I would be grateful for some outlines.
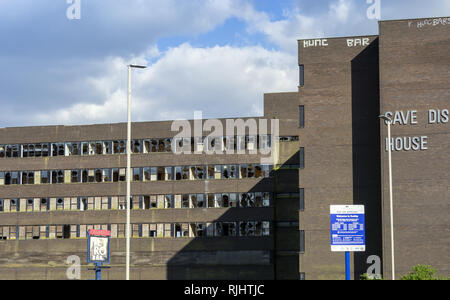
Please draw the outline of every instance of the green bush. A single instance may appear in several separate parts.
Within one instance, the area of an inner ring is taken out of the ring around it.
[[[419,265],[421,264],[417,265],[412,268],[412,272],[400,278],[402,280],[449,280],[449,278],[440,278],[436,275],[436,271],[435,269],[428,265]]]
[[[378,275],[381,277],[373,277],[369,276],[366,272],[364,275],[363,273],[360,277],[360,280],[383,280],[381,276],[382,275]]]

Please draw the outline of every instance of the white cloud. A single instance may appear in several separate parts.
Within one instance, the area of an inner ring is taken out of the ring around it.
[[[347,0],[339,0],[338,2],[334,2],[329,5],[329,10],[331,14],[336,16],[337,20],[341,22],[345,22],[348,20],[352,4],[352,2]]]
[[[253,47],[235,48],[230,46],[206,48],[195,48],[188,44],[182,44],[163,53],[157,61],[147,69],[133,71],[133,121],[171,120],[179,118],[192,119],[194,110],[203,110],[204,117],[241,117],[262,115],[263,92],[296,91],[297,79],[296,57],[280,52],[267,50],[261,47]],[[38,114],[34,118],[38,124],[82,124],[122,122],[126,120],[126,65],[131,62],[118,57],[110,57],[98,66],[105,69],[104,75],[87,79],[89,87],[97,92],[104,100],[94,104],[88,99],[81,99],[71,106]],[[132,62],[145,63],[144,55],[135,58]]]

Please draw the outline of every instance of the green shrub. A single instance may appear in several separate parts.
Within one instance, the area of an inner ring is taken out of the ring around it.
[[[369,276],[366,272],[364,275],[363,273],[360,277],[360,280],[383,280],[381,276],[382,275],[377,275],[380,277],[375,277]]]
[[[402,280],[447,280],[450,278],[439,278],[436,274],[436,270],[430,266],[428,265],[419,265],[421,264],[417,265],[412,268],[412,272],[400,278]]]

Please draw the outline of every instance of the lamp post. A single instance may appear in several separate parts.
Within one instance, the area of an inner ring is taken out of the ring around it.
[[[395,280],[395,269],[394,246],[394,240],[393,217],[393,200],[392,169],[392,148],[391,131],[392,119],[385,115],[380,115],[379,118],[383,119],[387,125],[388,133],[388,153],[389,175],[389,187],[390,209],[390,220],[391,242],[391,255],[392,275],[392,280]]]
[[[126,175],[127,173],[126,194],[126,210],[126,240],[126,280],[130,280],[130,222],[131,190],[130,192],[131,186],[131,72],[132,68],[146,69],[146,66],[134,65],[128,65],[128,96],[127,109],[128,113],[127,124],[127,146],[126,150],[127,156],[127,168]]]

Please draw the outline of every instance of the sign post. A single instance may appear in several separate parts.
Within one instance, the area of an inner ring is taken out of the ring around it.
[[[345,252],[346,280],[350,280],[351,275],[350,272],[350,252],[365,252],[365,213],[363,205],[331,205],[330,210],[331,245],[331,252]]]
[[[102,265],[110,263],[110,242],[111,232],[108,230],[94,230],[92,229],[88,231],[87,257],[87,262],[95,264],[95,268],[89,270],[95,270],[95,280],[101,280],[101,268],[109,268]]]

